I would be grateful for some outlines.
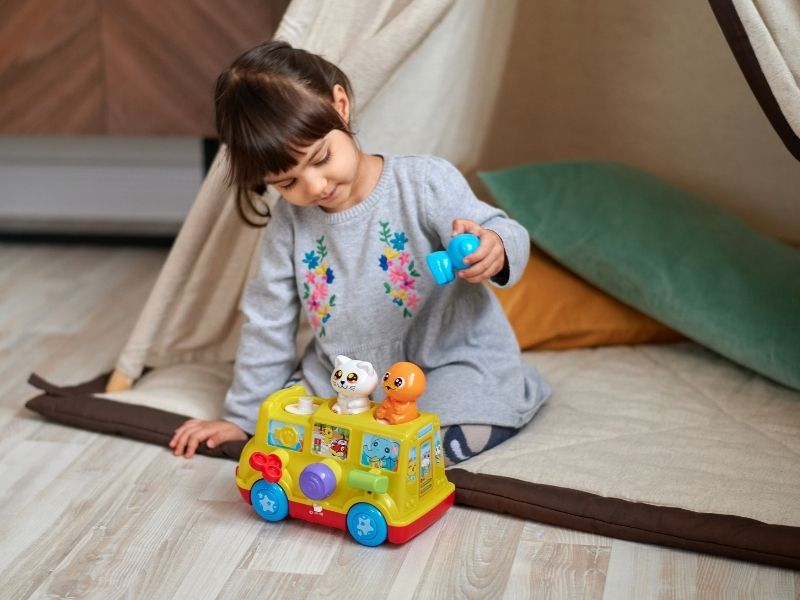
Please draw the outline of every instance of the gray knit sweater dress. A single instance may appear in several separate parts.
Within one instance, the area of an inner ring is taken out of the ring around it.
[[[396,361],[410,361],[420,366],[426,374],[426,391],[418,401],[419,409],[437,413],[443,426],[457,424],[487,424],[518,428],[528,422],[551,391],[534,367],[522,362],[516,338],[494,294],[485,286],[459,280],[437,287],[424,261],[429,253],[447,246],[455,218],[466,218],[498,233],[504,243],[509,267],[508,287],[521,276],[529,255],[528,231],[501,211],[477,199],[459,171],[444,159],[425,156],[384,155],[383,169],[376,186],[364,201],[340,213],[327,213],[317,206],[297,207],[279,199],[264,235],[258,272],[245,289],[241,307],[246,318],[235,363],[233,383],[226,396],[224,418],[252,433],[261,401],[285,384],[299,366],[314,395],[334,396],[329,379],[337,354],[371,362],[380,375]],[[295,341],[299,318],[307,318],[315,335],[297,364]],[[377,402],[383,398],[380,388],[372,396]]]

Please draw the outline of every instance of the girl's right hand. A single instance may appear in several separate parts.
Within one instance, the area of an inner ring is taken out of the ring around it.
[[[219,420],[209,421],[197,419],[190,419],[177,428],[168,446],[174,449],[174,455],[190,458],[194,455],[199,444],[205,441],[209,448],[213,448],[224,442],[238,440],[248,440],[248,435],[237,426],[225,420]]]

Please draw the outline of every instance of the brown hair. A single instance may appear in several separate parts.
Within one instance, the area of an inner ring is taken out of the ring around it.
[[[237,204],[241,217],[250,225],[263,227],[270,214],[267,204],[254,196],[263,194],[267,190],[262,178],[268,173],[277,174],[297,166],[300,149],[304,148],[336,129],[353,136],[352,131],[333,106],[332,90],[337,83],[343,87],[349,99],[353,97],[349,79],[339,68],[323,58],[279,40],[261,44],[243,53],[217,79],[215,91],[216,128],[221,142],[227,145],[230,161],[229,184],[237,186]]]

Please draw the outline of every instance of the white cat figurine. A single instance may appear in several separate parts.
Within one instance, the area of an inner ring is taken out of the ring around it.
[[[337,401],[332,407],[333,411],[342,414],[356,414],[370,410],[370,394],[377,388],[378,377],[372,364],[368,362],[351,359],[340,354],[335,360],[334,369],[331,376],[331,384],[338,395]]]

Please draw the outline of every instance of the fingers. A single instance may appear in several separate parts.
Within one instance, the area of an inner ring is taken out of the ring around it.
[[[501,271],[505,263],[505,250],[500,236],[494,231],[481,228],[479,236],[480,242],[479,248],[466,257],[464,261],[469,267],[459,272],[459,277],[471,283],[479,283],[492,277]]]
[[[234,439],[230,432],[225,430],[221,430],[214,433],[206,440],[206,444],[209,448],[213,448],[220,444],[230,440]]]
[[[504,265],[504,255],[501,253],[499,257],[492,255],[479,262],[474,264],[468,268],[458,272],[458,277],[470,283],[480,283],[494,276],[501,271]]]
[[[491,238],[494,237],[499,241],[499,236],[494,232],[487,230],[483,230],[482,235],[479,235],[480,243],[477,249],[464,258],[464,263],[468,265],[474,265],[488,258],[497,251],[497,243]],[[492,234],[492,236],[486,235],[488,234]],[[499,244],[502,248],[502,243]]]
[[[455,219],[452,224],[452,231],[451,236],[455,236],[464,233],[471,233],[480,237],[480,233],[484,230],[480,225],[473,221],[468,219]]]
[[[247,435],[243,431],[233,424],[226,424],[225,428],[220,428],[217,432],[212,435],[206,440],[206,444],[209,448],[213,448],[227,441],[239,440],[243,440],[247,439]]]
[[[208,448],[213,448],[226,441],[239,440],[245,440],[249,437],[244,431],[234,424],[224,420],[208,421],[193,419],[187,421],[177,429],[168,445],[173,449],[176,456],[192,457],[201,443],[205,441]]]
[[[183,423],[179,428],[175,430],[174,434],[168,446],[175,448],[185,436],[187,432],[193,430],[202,422],[197,419],[190,419]]]
[[[190,458],[194,455],[199,444],[207,439],[214,432],[213,428],[209,427],[210,423],[202,420],[193,419],[186,422],[176,430],[174,435],[168,446],[172,447],[176,456],[183,456],[186,458]]]
[[[190,433],[186,442],[184,457],[188,459],[193,457],[200,443],[206,440],[210,432],[202,428],[193,431]]]
[[[175,449],[177,454],[181,454],[185,441],[186,432],[196,426],[200,421],[197,419],[190,419],[183,423],[180,427],[176,429],[169,443],[169,447]],[[178,448],[180,445],[180,452],[178,452]]]

